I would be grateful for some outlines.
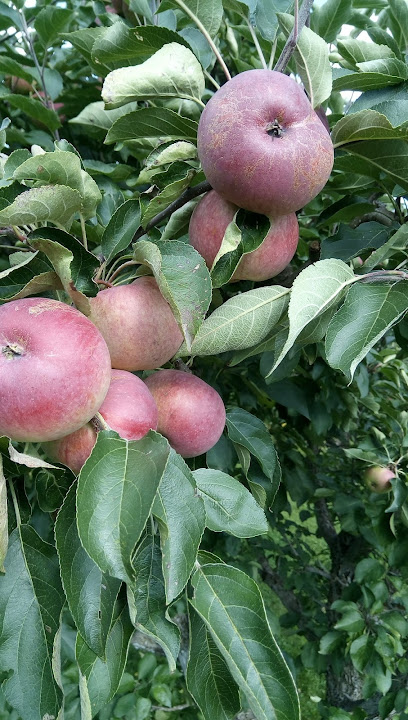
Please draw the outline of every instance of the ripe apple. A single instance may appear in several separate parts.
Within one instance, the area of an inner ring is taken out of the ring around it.
[[[169,441],[171,446],[181,455],[186,458],[200,455],[212,448],[219,439],[224,429],[226,416],[224,404],[219,394],[209,385],[198,377],[184,371],[164,369],[150,375],[145,381],[156,402],[158,409],[158,431],[164,435]]]
[[[56,439],[75,431],[94,416],[105,398],[109,386],[111,368],[108,348],[97,328],[79,311],[61,302],[45,298],[28,298],[13,301],[0,307],[0,435],[4,434],[17,441],[44,441]]]
[[[162,295],[154,278],[145,276],[137,279],[129,285],[117,286],[100,291],[95,298],[90,299],[91,309],[90,318],[99,329],[106,341],[111,355],[112,368],[132,371],[154,369],[169,361],[178,350],[183,341],[183,337],[170,307]]]
[[[99,409],[99,413],[110,428],[116,431],[123,438],[129,440],[137,440],[144,436],[150,429],[157,429],[158,417],[158,410],[152,395],[142,380],[130,372],[118,370],[112,370],[110,387],[104,401]],[[91,452],[95,443],[97,434],[96,423],[90,422],[75,432],[58,440],[42,444],[50,458],[71,468],[74,473],[78,474]]]
[[[379,494],[388,492],[391,488],[391,479],[396,477],[395,473],[387,467],[373,466],[366,471],[364,479],[366,484],[371,491]]]
[[[271,227],[263,243],[254,251],[243,256],[231,280],[244,280],[263,281],[276,276],[286,267],[295,254],[299,236],[299,227],[295,213],[271,219]],[[210,270],[219,250],[227,227],[234,217],[239,208],[221,197],[218,193],[213,190],[205,195],[195,208],[191,217],[189,228],[189,238],[191,244],[204,258]]]
[[[333,163],[333,148],[331,140],[321,121],[314,111],[301,86],[293,79],[281,73],[269,70],[258,69],[242,72],[234,77],[213,94],[202,113],[198,130],[198,152],[204,172],[212,187],[226,199],[240,207],[269,216],[285,215],[300,209],[318,194],[329,178]]]

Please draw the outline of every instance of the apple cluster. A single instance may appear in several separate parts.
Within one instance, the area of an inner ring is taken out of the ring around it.
[[[240,207],[267,216],[270,221],[270,230],[261,245],[254,251],[243,256],[231,280],[262,281],[274,277],[284,269],[295,254],[299,235],[298,221],[295,212],[311,201],[325,185],[330,175],[334,157],[331,139],[321,119],[313,109],[303,90],[293,78],[271,70],[250,70],[238,74],[216,91],[203,110],[198,127],[198,152],[203,170],[213,189],[197,205],[192,215],[189,230],[190,242],[205,259],[207,266],[211,268],[219,252],[226,229]]]
[[[104,289],[90,300],[91,314],[88,318],[74,308],[56,300],[45,298],[20,299],[0,306],[0,435],[5,435],[16,441],[41,443],[49,458],[70,467],[77,475],[91,453],[99,429],[113,429],[124,439],[138,440],[152,428],[167,437],[172,447],[184,457],[192,457],[206,452],[219,440],[225,424],[225,409],[221,397],[211,386],[187,371],[159,369],[143,381],[134,372],[159,368],[171,359],[181,345],[183,338],[170,307],[152,277],[140,277],[130,284]]]

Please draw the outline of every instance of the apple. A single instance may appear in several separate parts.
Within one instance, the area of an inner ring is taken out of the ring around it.
[[[262,281],[274,277],[282,271],[289,263],[296,251],[299,235],[299,227],[295,213],[274,218],[270,218],[271,227],[263,243],[254,251],[243,256],[231,280],[243,280]],[[212,190],[203,197],[195,208],[191,217],[189,228],[189,237],[191,245],[204,257],[207,266],[211,269],[222,242],[227,227],[239,209],[237,206],[222,198],[220,194]]]
[[[226,199],[240,207],[269,216],[286,215],[300,209],[314,198],[326,184],[331,172],[334,154],[331,139],[300,85],[293,79],[281,73],[269,70],[258,69],[241,72],[216,91],[203,110],[198,127],[198,154],[205,174],[212,187]]]
[[[387,492],[391,489],[391,480],[396,477],[395,473],[387,467],[373,466],[366,471],[364,479],[366,484],[371,491],[379,494]]]
[[[109,386],[111,369],[109,351],[103,338],[92,322],[76,309],[56,300],[38,297],[16,300],[0,306],[0,435],[6,435],[13,440],[39,442],[60,438],[80,428],[94,416],[105,398]]]
[[[226,416],[224,404],[219,394],[209,385],[201,379],[188,372],[164,369],[160,370],[146,378],[145,382],[155,400],[158,410],[158,431],[168,439],[171,446],[181,455],[186,458],[198,456],[206,452],[214,446],[219,439],[224,429]]]
[[[158,410],[152,395],[142,380],[130,372],[118,370],[112,370],[110,387],[104,401],[99,409],[99,414],[111,429],[116,431],[123,438],[129,440],[137,440],[143,437],[150,429],[157,429],[158,419]],[[42,444],[51,459],[67,466],[77,475],[91,453],[97,437],[97,420],[87,424],[73,433],[58,440]]]
[[[178,350],[183,341],[183,337],[170,307],[162,295],[154,278],[144,276],[127,285],[108,288],[99,292],[96,297],[90,300],[91,308],[90,318],[99,329],[105,339],[110,351],[113,368],[131,371],[154,369],[169,361]]]

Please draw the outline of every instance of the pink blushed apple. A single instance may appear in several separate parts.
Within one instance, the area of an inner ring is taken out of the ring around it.
[[[271,225],[269,232],[260,246],[254,251],[243,256],[231,280],[242,280],[262,281],[274,277],[281,272],[289,263],[296,251],[299,235],[299,227],[295,213],[270,219]],[[189,231],[190,244],[205,258],[207,266],[211,269],[222,242],[227,227],[234,217],[239,208],[235,205],[223,199],[219,193],[212,191],[204,196],[195,208],[190,220]]]
[[[155,369],[169,361],[178,350],[183,341],[183,337],[170,307],[162,295],[154,278],[145,276],[137,279],[129,285],[117,286],[100,291],[96,297],[91,299],[91,313],[90,318],[98,328],[105,339],[110,352],[113,368],[131,371]]]
[[[201,379],[189,373],[177,370],[168,370],[164,369],[150,375],[145,381],[156,402],[158,409],[158,431],[168,439],[171,446],[181,455],[186,458],[200,455],[212,448],[219,439],[224,429],[226,416],[224,404],[219,394],[209,385]]]
[[[105,398],[109,386],[111,369],[109,352],[105,342],[98,330],[85,316],[75,309],[61,302],[44,298],[30,298],[13,301],[0,307],[0,435],[4,434],[17,441],[44,441],[56,439],[75,431],[94,416]]]
[[[394,472],[389,467],[376,466],[372,466],[365,472],[365,480],[366,484],[371,491],[380,494],[388,492],[392,486],[390,481],[396,477]]]
[[[158,417],[158,410],[152,395],[145,384],[141,379],[129,372],[118,370],[111,370],[111,381],[107,395],[99,410],[99,414],[109,427],[114,430],[123,438],[129,440],[139,440],[151,429],[157,429]],[[90,422],[75,432],[59,440],[42,445],[50,458],[67,466],[77,475],[91,453],[97,437],[96,423]]]
[[[205,174],[212,187],[226,199],[240,207],[269,216],[286,215],[300,209],[314,198],[326,184],[331,172],[334,154],[331,139],[300,85],[293,79],[281,73],[269,70],[258,69],[241,72],[216,91],[202,112],[198,130],[198,153]]]

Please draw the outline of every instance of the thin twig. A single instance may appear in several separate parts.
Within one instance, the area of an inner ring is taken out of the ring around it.
[[[297,13],[297,2],[295,8],[295,20],[293,29],[289,36],[277,63],[276,64],[274,70],[280,72],[284,72],[292,56],[296,46],[298,38],[309,16],[310,11],[313,4],[313,0],[304,0],[300,9]]]
[[[189,704],[184,704],[171,707],[169,707],[152,705],[150,710],[168,712],[181,711],[188,708],[193,707]]]

